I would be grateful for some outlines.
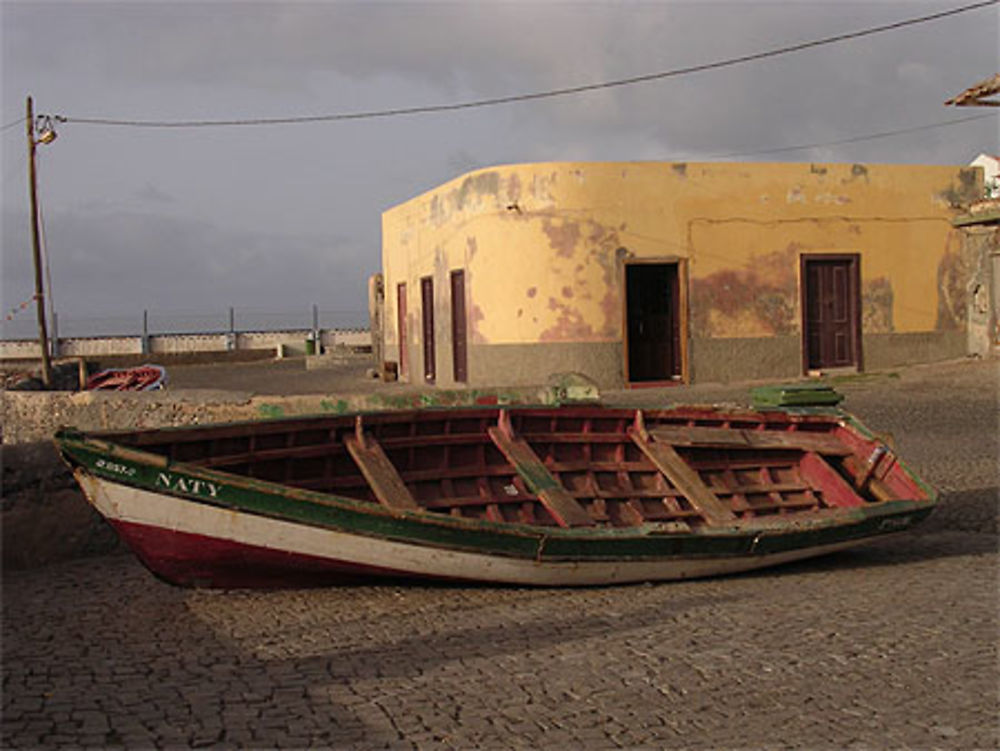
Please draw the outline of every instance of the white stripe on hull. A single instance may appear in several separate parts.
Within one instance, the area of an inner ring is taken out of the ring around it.
[[[741,572],[802,559],[851,547],[865,541],[855,540],[769,555],[699,559],[682,558],[654,561],[609,561],[549,562],[490,555],[385,540],[247,514],[113,483],[78,469],[77,478],[89,501],[107,518],[219,539],[246,545],[408,573],[417,576],[460,579],[518,585],[581,586],[692,578]]]

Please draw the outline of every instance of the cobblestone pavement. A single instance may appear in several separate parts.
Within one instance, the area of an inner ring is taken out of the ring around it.
[[[387,585],[271,592],[191,592],[159,583],[128,556],[106,557],[5,574],[3,594],[3,747],[436,748],[611,748],[996,749],[1000,744],[998,725],[997,412],[995,363],[956,364],[843,383],[849,407],[875,428],[892,430],[901,454],[943,492],[942,509],[922,530],[814,561],[742,576],[680,583],[572,590]]]

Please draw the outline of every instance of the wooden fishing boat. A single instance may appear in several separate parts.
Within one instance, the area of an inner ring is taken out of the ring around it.
[[[904,531],[931,513],[937,498],[888,447],[853,418],[839,411],[689,407],[648,410],[577,405],[560,407],[458,408],[319,417],[89,435],[67,428],[56,439],[86,496],[148,568],[164,579],[181,585],[230,587],[315,585],[369,575],[553,586],[593,585],[706,576],[744,571],[843,549],[879,536]]]
[[[88,379],[85,385],[85,390],[139,391],[158,390],[163,388],[166,383],[166,371],[162,366],[150,364],[128,368],[103,370],[95,374]]]

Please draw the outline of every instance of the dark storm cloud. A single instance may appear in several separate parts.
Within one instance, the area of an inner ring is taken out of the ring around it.
[[[309,88],[311,77],[322,71],[365,81],[383,76],[438,86],[441,101],[516,93],[604,80],[717,60],[924,14],[940,7],[923,3],[716,3],[606,4],[234,3],[130,3],[16,4],[6,10],[5,53],[39,70],[72,71],[115,85],[196,83],[269,89]],[[850,107],[876,112],[916,99],[937,108],[948,93],[997,67],[997,22],[995,10],[986,10],[762,63],[521,107],[518,115],[606,128],[642,126],[657,112],[705,136],[704,124],[729,126],[707,131],[723,147],[747,126],[765,132],[794,113],[805,124]],[[352,102],[321,102],[311,110],[350,111]],[[121,110],[121,117],[141,117],[144,113]]]
[[[367,305],[364,287],[343,280],[363,279],[374,272],[355,240],[345,236],[320,237],[286,236],[232,232],[201,221],[144,213],[107,213],[96,211],[86,214],[56,214],[48,219],[47,241],[53,277],[53,296],[63,311],[88,311],[92,314],[137,313],[146,308],[171,312],[225,310],[233,304],[254,306],[278,308],[319,304],[325,309],[360,311]],[[17,283],[30,275],[31,262],[27,215],[14,211],[4,211],[2,272],[4,305],[15,305],[29,288]]]
[[[998,13],[992,8],[929,24],[737,67],[558,99],[439,115],[296,127],[189,131],[143,131],[64,124],[57,144],[47,148],[42,178],[57,299],[74,309],[254,303],[365,307],[365,278],[380,265],[380,212],[466,170],[496,163],[557,160],[694,159],[840,140],[980,113],[945,108],[941,102],[997,70]],[[309,115],[453,102],[590,83],[720,60],[934,12],[956,3],[830,2],[551,3],[5,3],[1,6],[4,123],[22,115],[25,94],[35,94],[42,111],[77,116],[171,119]],[[966,163],[982,151],[999,151],[996,118],[890,138],[748,158],[767,160]],[[32,289],[26,258],[26,188],[7,174],[23,172],[23,130],[3,133],[4,183],[3,287],[5,300]]]

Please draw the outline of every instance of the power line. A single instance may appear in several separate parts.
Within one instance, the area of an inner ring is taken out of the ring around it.
[[[27,118],[23,117],[15,121],[5,124],[0,128],[0,132],[3,132],[9,129],[22,124],[23,124]]]
[[[856,136],[830,142],[806,144],[745,152],[737,152],[709,155],[704,159],[721,159],[764,154],[769,154],[849,144],[940,128],[996,117],[998,113],[991,113],[983,115],[972,116],[949,121],[863,135]]]
[[[156,128],[181,128],[280,125],[368,119],[454,111],[553,98],[643,83],[744,64],[925,23],[996,5],[1000,0],[983,0],[978,2],[948,10],[878,26],[728,59],[614,80],[535,92],[474,100],[459,103],[396,108],[350,113],[289,117],[241,119],[168,121],[65,117],[60,120],[80,124]]]

